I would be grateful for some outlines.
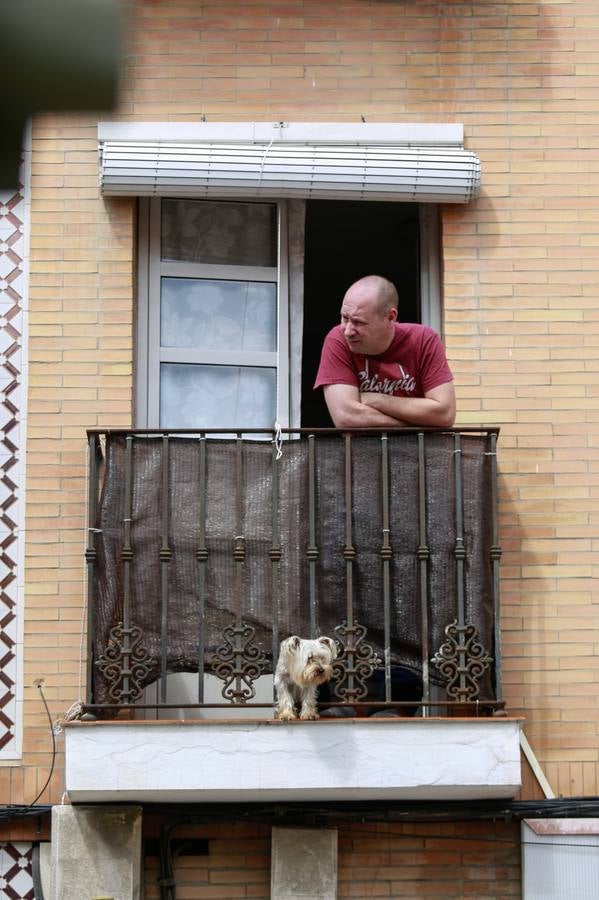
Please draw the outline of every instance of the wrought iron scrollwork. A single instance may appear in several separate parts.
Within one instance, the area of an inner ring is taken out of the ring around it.
[[[123,623],[119,623],[110,630],[107,645],[103,654],[94,663],[108,684],[108,696],[118,704],[126,704],[134,702],[141,696],[147,677],[152,671],[151,659],[141,641],[143,634],[139,626],[124,627]]]
[[[479,641],[477,629],[472,624],[466,623],[460,626],[456,619],[445,628],[446,639],[431,660],[447,681],[446,690],[448,698],[464,702],[476,700],[480,690],[478,682],[494,660]]]
[[[244,622],[224,627],[222,633],[225,640],[224,644],[216,648],[215,653],[217,659],[212,666],[213,673],[224,682],[221,694],[234,705],[243,705],[255,697],[254,681],[264,672],[267,658],[258,645],[254,643],[255,629]]]
[[[350,627],[344,622],[335,628],[335,632],[339,635],[342,646],[342,650],[333,667],[334,677],[336,682],[334,692],[339,699],[349,703],[356,702],[366,697],[368,690],[366,682],[376,668],[382,664],[372,645],[363,640],[367,632],[365,627],[356,622]]]

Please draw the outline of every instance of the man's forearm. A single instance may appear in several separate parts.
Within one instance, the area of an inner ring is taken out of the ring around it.
[[[452,427],[454,419],[453,411],[445,405],[434,399],[425,397],[421,398],[402,397],[392,396],[381,393],[368,392],[370,393],[360,395],[362,404],[387,416],[400,420],[400,424],[437,427]]]
[[[340,428],[371,427],[375,428],[382,427],[398,427],[405,423],[386,413],[371,406],[368,406],[359,402],[352,402],[345,404],[339,408],[334,410],[330,410],[335,426]]]

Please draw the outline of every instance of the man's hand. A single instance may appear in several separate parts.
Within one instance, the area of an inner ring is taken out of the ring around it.
[[[395,426],[404,426],[409,424],[401,419],[397,418],[388,411],[385,412],[383,408],[385,404],[383,400],[381,404],[380,399],[382,395],[378,392],[365,392],[359,394],[360,403],[368,407],[372,410],[390,415],[395,421]]]
[[[430,390],[424,398],[396,397],[382,393],[368,392],[360,394],[356,387],[340,384],[324,386],[324,394],[328,409],[335,426],[340,428],[417,426],[428,427],[451,427],[455,420],[455,396],[453,383],[449,382]]]
[[[398,397],[376,392],[366,392],[359,395],[361,403],[371,409],[382,413],[395,419],[397,425],[408,425],[442,427],[450,427],[454,425],[456,410],[455,394],[452,382],[447,382],[427,392],[424,398]]]
[[[376,409],[377,407],[377,400],[380,396],[380,393],[376,392],[365,392],[360,394],[360,402],[366,405]]]
[[[373,428],[396,427],[404,423],[360,401],[361,396],[356,386],[340,384],[324,385],[324,395],[330,416],[336,428],[347,428],[368,427]]]

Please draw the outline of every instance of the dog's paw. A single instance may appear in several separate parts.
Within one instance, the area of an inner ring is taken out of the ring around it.
[[[315,720],[319,718],[319,715],[316,709],[312,708],[302,709],[300,715],[300,719],[305,720]]]
[[[297,719],[297,714],[293,709],[287,708],[275,711],[275,719],[282,721],[291,721]]]

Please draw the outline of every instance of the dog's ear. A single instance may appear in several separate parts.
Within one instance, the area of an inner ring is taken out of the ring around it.
[[[338,646],[336,641],[328,637],[321,637],[317,640],[321,643],[328,647],[331,653],[332,658],[335,659],[337,656]]]
[[[291,636],[283,642],[289,650],[296,650],[300,647],[301,639],[296,635]]]

